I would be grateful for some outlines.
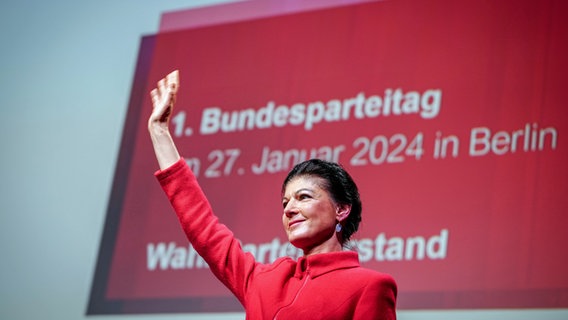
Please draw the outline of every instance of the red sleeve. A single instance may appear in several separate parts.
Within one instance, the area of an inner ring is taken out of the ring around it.
[[[188,239],[199,254],[208,264],[210,268],[217,278],[234,293],[241,303],[245,305],[244,300],[248,277],[254,269],[256,263],[252,255],[243,251],[239,242],[228,228],[219,222],[197,181],[184,159],[180,160],[168,168],[157,172],[155,174],[173,207],[177,215],[181,225]]]
[[[396,305],[397,287],[394,279],[387,275],[383,275],[379,278],[369,283],[364,289],[360,297],[356,307],[353,319],[356,320],[366,320],[370,319],[383,320],[396,320]]]

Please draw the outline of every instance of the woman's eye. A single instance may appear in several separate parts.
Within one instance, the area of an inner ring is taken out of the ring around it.
[[[284,209],[285,209],[288,203],[289,202],[283,202],[282,205]]]
[[[307,194],[300,194],[298,198],[301,200],[312,198]]]

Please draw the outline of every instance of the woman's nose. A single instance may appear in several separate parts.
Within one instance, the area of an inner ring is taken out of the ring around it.
[[[289,201],[284,208],[284,214],[289,218],[293,216],[298,213],[298,211],[293,201]]]

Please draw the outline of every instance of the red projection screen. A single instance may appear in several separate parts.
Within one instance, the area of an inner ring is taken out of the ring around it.
[[[142,40],[113,188],[87,313],[96,314],[242,311],[242,307],[212,275],[187,241],[170,206],[153,175],[158,168],[146,130],[146,120],[151,111],[149,92],[158,79],[174,69],[180,69],[181,87],[171,129],[182,155],[194,170],[218,217],[260,261],[269,262],[283,255],[299,254],[287,242],[281,223],[280,185],[291,165],[312,156],[341,162],[358,182],[363,202],[363,221],[354,243],[363,266],[392,274],[399,284],[398,309],[529,308],[568,308],[568,275],[566,271],[568,234],[568,152],[565,136],[568,129],[566,77],[568,70],[568,3],[564,1],[390,1],[353,4],[163,31]]]

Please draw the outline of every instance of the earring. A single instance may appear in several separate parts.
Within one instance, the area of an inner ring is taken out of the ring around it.
[[[337,232],[337,233],[341,231],[342,229],[342,225],[339,223],[337,223],[335,228],[335,232]]]

